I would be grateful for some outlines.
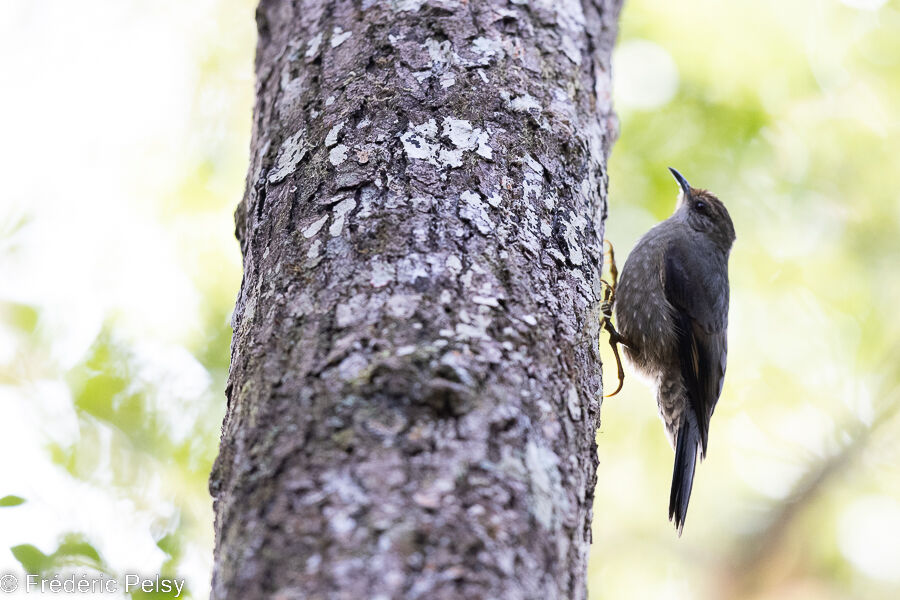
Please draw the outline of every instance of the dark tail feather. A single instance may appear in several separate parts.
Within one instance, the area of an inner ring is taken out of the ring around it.
[[[680,537],[683,529],[691,493],[700,436],[697,426],[692,418],[685,414],[682,419],[677,435],[674,469],[670,495],[669,514],[670,521],[674,521],[675,526]]]

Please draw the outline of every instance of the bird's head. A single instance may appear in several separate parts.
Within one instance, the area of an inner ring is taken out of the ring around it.
[[[736,239],[733,222],[724,204],[713,194],[706,190],[691,187],[685,178],[676,170],[670,167],[669,169],[679,185],[681,190],[673,217],[686,223],[693,229],[706,235],[727,253]]]

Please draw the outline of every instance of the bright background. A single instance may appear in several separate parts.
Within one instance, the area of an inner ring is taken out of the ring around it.
[[[665,167],[676,166],[694,185],[714,190],[730,208],[739,235],[731,260],[732,295],[729,372],[711,430],[709,458],[699,467],[684,535],[679,541],[666,519],[672,460],[651,392],[632,376],[621,394],[604,402],[590,584],[591,599],[770,598],[900,598],[900,418],[893,417],[900,398],[900,145],[900,1],[839,0],[634,0],[626,3],[615,61],[616,103],[623,129],[611,159],[611,207],[607,230],[622,264],[636,238],[673,209],[677,188]],[[0,572],[53,571],[66,564],[82,571],[162,573],[186,578],[193,598],[206,598],[211,561],[212,515],[206,480],[217,446],[230,335],[229,316],[240,280],[240,259],[231,214],[243,191],[253,94],[254,0],[4,0],[0,12],[0,397],[0,548]]]

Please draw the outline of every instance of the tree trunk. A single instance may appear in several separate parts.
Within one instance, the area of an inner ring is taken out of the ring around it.
[[[235,214],[245,273],[235,310],[228,404],[219,454],[210,482],[216,510],[216,549],[212,597],[241,599],[492,598],[583,598],[597,460],[595,441],[602,393],[597,341],[603,225],[606,205],[606,158],[617,129],[610,98],[610,60],[620,0],[568,1],[478,0],[305,1],[263,0],[258,10],[257,93],[247,190]]]

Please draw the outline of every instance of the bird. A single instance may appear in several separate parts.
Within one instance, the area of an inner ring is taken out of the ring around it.
[[[675,457],[669,503],[669,520],[674,522],[678,537],[682,535],[692,489],[697,458],[703,459],[707,452],[710,420],[722,391],[726,369],[729,292],[728,261],[736,237],[733,222],[723,202],[709,191],[692,187],[681,173],[669,167],[680,188],[674,213],[640,238],[629,255],[614,287],[614,294],[604,308],[614,310],[617,330],[610,324],[608,311],[605,324],[614,350],[616,343],[622,343],[625,359],[655,390],[659,413]],[[622,370],[619,364],[621,389]]]

